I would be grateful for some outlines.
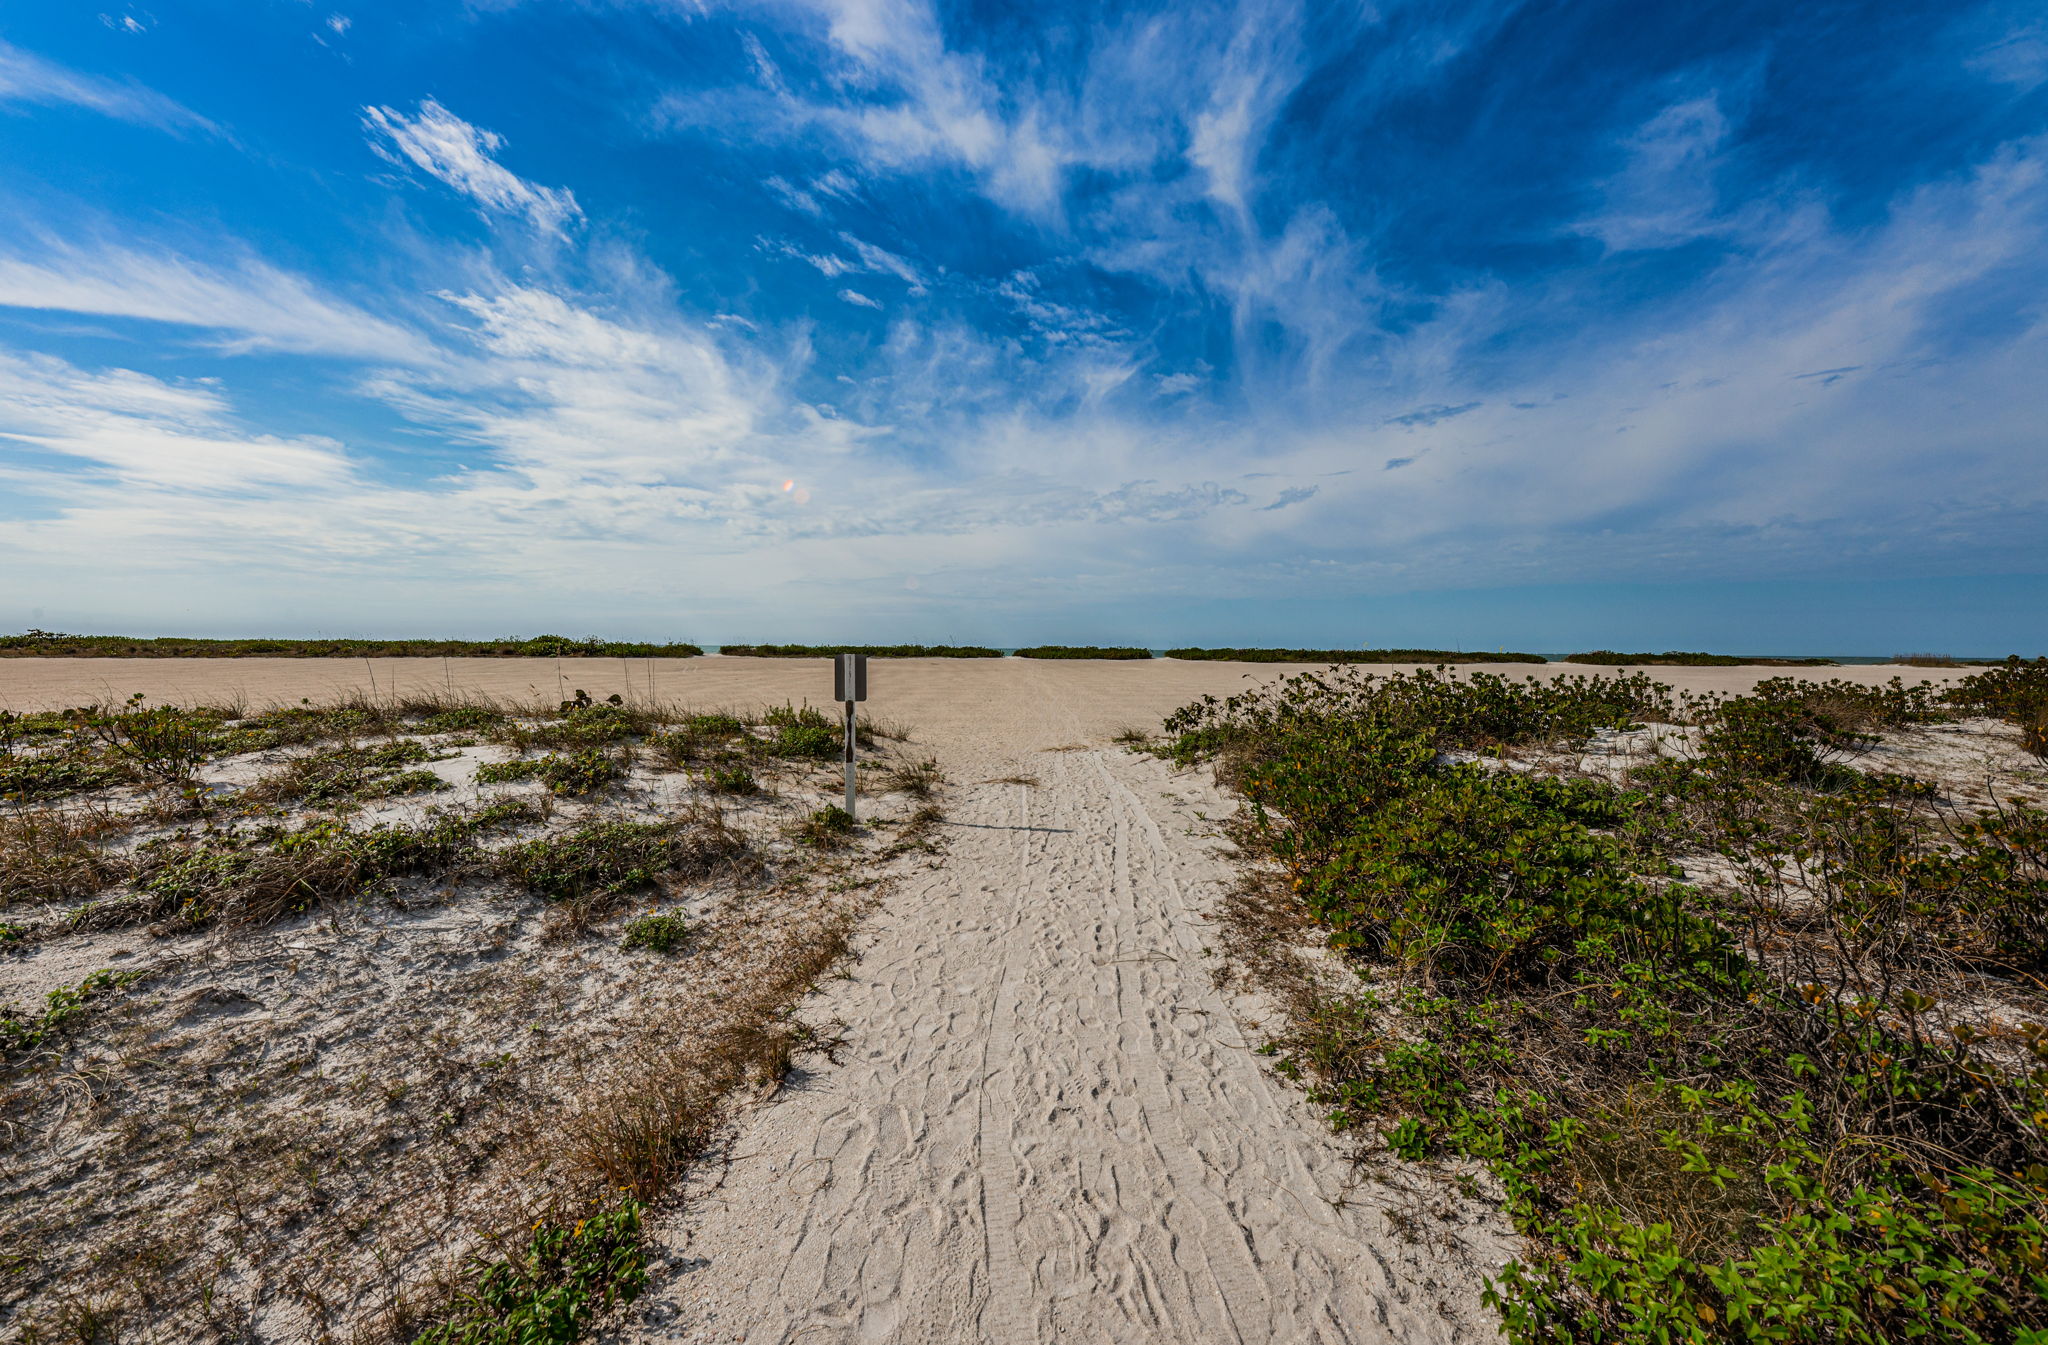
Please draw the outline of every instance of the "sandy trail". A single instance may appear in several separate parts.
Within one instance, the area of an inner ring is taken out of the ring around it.
[[[1212,985],[1201,914],[1230,876],[1199,813],[1228,807],[1204,782],[1101,744],[1101,708],[1074,702],[1075,670],[1025,667],[981,717],[978,732],[939,743],[953,788],[946,860],[899,887],[869,931],[851,979],[830,988],[808,1016],[842,1024],[840,1065],[823,1067],[744,1123],[729,1165],[701,1177],[680,1218],[659,1231],[670,1259],[617,1341],[879,1342],[1475,1340],[1489,1338],[1468,1257],[1503,1253],[1496,1229],[1472,1228],[1480,1245],[1462,1259],[1392,1239],[1374,1195],[1341,1205],[1355,1177],[1299,1096],[1269,1079],[1230,1003]]]
[[[1310,1108],[1254,1055],[1259,1007],[1216,990],[1202,917],[1233,875],[1207,822],[1231,806],[1206,779],[1106,745],[1117,727],[1144,725],[1202,693],[1226,694],[1293,670],[1273,664],[878,662],[871,710],[909,724],[950,775],[946,858],[899,881],[860,940],[858,962],[805,1010],[813,1023],[838,1023],[842,1049],[742,1121],[726,1162],[699,1173],[681,1213],[654,1230],[663,1256],[647,1292],[610,1339],[621,1342],[1068,1342],[1465,1341],[1495,1337],[1478,1290],[1511,1249],[1499,1216],[1433,1192],[1415,1240],[1415,1197],[1363,1184]],[[830,676],[822,663],[710,658],[677,663],[378,660],[379,689],[442,685],[551,700],[560,685],[720,705],[826,697]],[[340,661],[133,662],[0,660],[0,705],[37,709],[141,690],[160,700],[217,699],[239,688],[253,704],[369,688],[363,664]],[[1775,669],[1656,669],[1655,676],[1691,689],[1743,689]],[[1880,682],[1901,669],[1853,668],[1821,672]]]

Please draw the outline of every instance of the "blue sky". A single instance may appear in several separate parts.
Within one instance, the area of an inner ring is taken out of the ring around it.
[[[1944,3],[927,5],[917,0],[109,4],[0,9],[0,629],[483,635],[541,630],[698,638],[1390,644],[2039,652],[2048,641],[2048,23],[2038,5]]]

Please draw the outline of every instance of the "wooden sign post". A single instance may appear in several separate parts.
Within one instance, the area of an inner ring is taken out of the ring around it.
[[[835,698],[843,704],[845,733],[843,752],[846,791],[844,808],[850,817],[856,816],[856,703],[867,700],[867,656],[860,654],[840,654],[835,657]]]

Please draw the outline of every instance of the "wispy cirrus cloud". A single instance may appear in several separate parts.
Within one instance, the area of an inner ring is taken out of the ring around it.
[[[248,432],[235,424],[226,398],[215,387],[171,383],[126,369],[87,371],[54,357],[0,353],[0,441],[82,463],[89,475],[42,482],[76,498],[108,502],[104,482],[116,490],[144,487],[210,494],[332,488],[350,477],[351,469],[337,442]]]
[[[583,216],[571,192],[537,185],[508,170],[492,156],[505,145],[501,135],[470,124],[429,97],[411,116],[386,106],[364,107],[364,126],[371,134],[371,148],[390,163],[414,166],[473,200],[487,214],[523,216],[539,231],[563,237]]]
[[[55,106],[75,106],[110,117],[173,132],[219,130],[212,122],[160,93],[131,82],[107,79],[77,71],[0,40],[0,105],[11,102]]]
[[[220,262],[200,262],[174,253],[103,243],[66,243],[45,230],[21,231],[11,243],[0,242],[0,306],[140,319],[208,331],[207,343],[230,351],[265,350],[411,362],[431,358],[431,347],[412,330],[325,293],[308,280],[245,254]]]

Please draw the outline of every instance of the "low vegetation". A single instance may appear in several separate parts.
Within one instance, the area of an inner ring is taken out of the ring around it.
[[[640,1239],[643,1204],[628,1197],[609,1210],[577,1221],[571,1227],[539,1220],[520,1255],[478,1265],[473,1286],[458,1299],[453,1317],[418,1334],[412,1345],[537,1345],[575,1340],[596,1315],[616,1302],[630,1302],[646,1283],[646,1255]]]
[[[626,925],[620,946],[628,950],[640,949],[661,954],[671,953],[684,945],[690,934],[688,922],[683,917],[671,914],[651,914],[634,919]]]
[[[1569,663],[1621,667],[1646,666],[1837,666],[1835,660],[1823,658],[1794,658],[1722,655],[1708,653],[1671,651],[1659,654],[1647,653],[1627,654],[1602,650],[1567,655],[1561,661]]]
[[[1995,717],[2018,728],[2024,748],[2036,756],[2048,758],[2048,657],[2025,661],[2013,656],[1986,671],[1961,680],[1947,696],[1957,706]]]
[[[427,639],[210,639],[183,637],[140,638],[108,635],[73,635],[31,630],[23,634],[0,636],[0,657],[147,658],[341,658],[420,657],[676,658],[698,656],[704,651],[694,644],[609,641],[594,637],[577,639],[553,634],[482,641]]]
[[[889,746],[902,732],[861,724],[876,782],[911,806],[856,830],[838,809],[840,720],[806,705],[715,712],[578,694],[544,710],[427,693],[265,709],[120,703],[0,718],[0,778],[14,783],[0,817],[0,1172],[10,1207],[0,1232],[0,1315],[10,1339],[231,1341],[293,1332],[366,1344],[571,1341],[643,1285],[647,1266],[642,1213],[716,1134],[732,1098],[770,1089],[813,1039],[788,1011],[839,959],[889,857],[935,848],[937,767]]]
[[[1166,650],[1164,658],[1191,660],[1328,664],[1365,663],[1402,664],[1545,663],[1546,659],[1541,655],[1504,652],[1470,652],[1412,649],[1375,649],[1181,648]]]
[[[621,779],[625,772],[624,763],[618,755],[597,746],[569,753],[483,764],[476,769],[475,778],[480,783],[503,783],[531,779],[543,782],[553,795],[577,797],[593,793]]]
[[[743,644],[722,646],[719,651],[722,655],[787,658],[824,657],[850,653],[887,658],[999,658],[1003,656],[998,649],[976,646],[876,645]]]
[[[2042,782],[2011,766],[1986,807],[1960,803],[1968,767],[1924,779],[1874,768],[1879,742],[1935,748],[1972,713],[2032,723],[2048,663],[2009,663],[1951,689],[1768,680],[1747,697],[1680,697],[1641,674],[1528,683],[1487,675],[1319,673],[1184,709],[1166,723],[1169,747],[1183,762],[1208,761],[1247,802],[1234,834],[1253,867],[1225,914],[1236,964],[1282,997],[1289,1023],[1270,1048],[1344,1129],[1374,1135],[1401,1159],[1458,1159],[1488,1168],[1529,1248],[1490,1289],[1512,1341],[2020,1342],[2048,1328],[2048,886],[2048,814],[2030,802]],[[1305,934],[1335,951],[1339,969],[1294,951]]]
[[[1092,659],[1115,660],[1148,660],[1154,657],[1152,651],[1146,648],[1046,645],[1016,649],[1015,657],[1034,659]]]

